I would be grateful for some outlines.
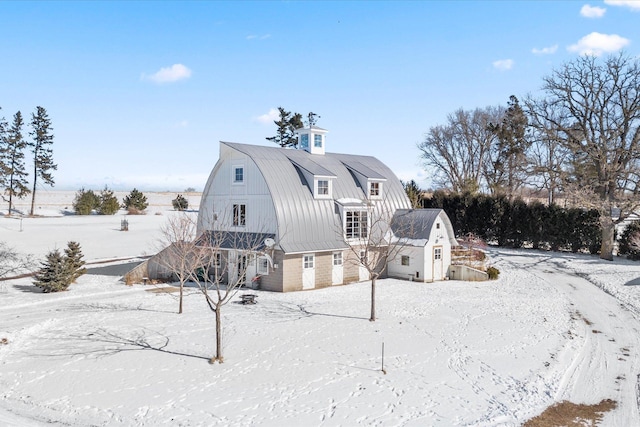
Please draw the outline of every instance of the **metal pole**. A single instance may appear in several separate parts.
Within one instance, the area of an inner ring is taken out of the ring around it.
[[[384,368],[384,341],[382,344],[382,371],[385,375],[386,373],[386,372]]]

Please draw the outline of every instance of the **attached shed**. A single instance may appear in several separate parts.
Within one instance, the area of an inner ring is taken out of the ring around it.
[[[451,265],[451,249],[458,244],[455,238],[455,234],[450,220],[442,209],[400,209],[395,212],[392,228],[399,248],[397,255],[388,265],[388,276],[424,282],[428,282],[444,280],[449,277],[449,269]]]

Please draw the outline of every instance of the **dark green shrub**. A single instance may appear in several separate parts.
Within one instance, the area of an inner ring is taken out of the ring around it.
[[[83,187],[77,192],[74,200],[73,205],[74,210],[77,215],[90,215],[92,211],[100,207],[100,198],[91,190],[86,191]]]
[[[187,209],[188,209],[188,200],[183,196],[179,194],[178,194],[176,198],[172,200],[172,203],[174,210],[183,211]]]
[[[120,208],[120,205],[112,190],[110,190],[106,187],[100,192],[100,205],[97,212],[101,215],[113,215],[117,213]]]
[[[627,255],[628,259],[636,260],[640,260],[640,248],[635,247],[633,243],[634,238],[640,236],[640,222],[630,222],[627,226],[621,235],[619,242],[619,246],[618,253],[621,255]]]
[[[147,198],[143,193],[134,188],[129,195],[125,196],[123,200],[123,208],[127,209],[131,213],[140,213],[145,210],[148,206]]]
[[[498,277],[500,273],[500,272],[497,268],[493,267],[489,267],[488,269],[487,267],[486,273],[488,274],[488,278],[491,280],[496,280]]]
[[[71,282],[69,280],[69,276],[65,259],[57,249],[48,254],[40,269],[35,275],[33,284],[42,289],[44,293],[57,292],[67,290]]]
[[[84,268],[85,262],[83,259],[83,255],[79,243],[73,241],[69,241],[66,249],[64,250],[65,254],[64,258],[66,271],[69,278],[70,283],[74,282],[77,278],[86,273],[86,268]]]
[[[79,243],[70,241],[65,251],[64,257],[57,249],[48,254],[40,269],[34,276],[34,285],[41,288],[46,293],[63,291],[67,290],[70,284],[74,282],[77,278],[86,273],[84,266],[83,255]]]

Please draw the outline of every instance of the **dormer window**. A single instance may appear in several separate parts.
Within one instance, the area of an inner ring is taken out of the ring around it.
[[[329,195],[329,181],[327,180],[318,180],[318,195]]]
[[[323,137],[322,135],[316,134],[314,136],[314,147],[319,148],[321,148],[323,144],[323,140],[322,142]]]
[[[309,145],[309,135],[307,134],[301,134],[300,137],[300,148],[304,149],[308,149]]]
[[[314,189],[314,194],[315,198],[322,199],[331,198],[331,180],[323,178],[317,178],[313,181],[315,182]]]
[[[381,191],[382,189],[382,183],[378,181],[371,181],[368,183],[369,191],[369,197],[374,199],[376,198],[380,198],[382,193]]]

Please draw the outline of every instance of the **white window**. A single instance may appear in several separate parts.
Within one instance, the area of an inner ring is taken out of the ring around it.
[[[236,226],[245,226],[246,224],[246,205],[244,204],[234,204],[233,207],[233,225]]]
[[[434,260],[438,260],[442,259],[442,248],[434,248]]]
[[[221,258],[221,253],[215,253],[214,261],[214,265],[216,268],[220,268],[221,266],[222,256]]]
[[[309,135],[307,134],[301,134],[300,137],[300,144],[301,148],[308,148],[309,146]]]
[[[331,182],[326,179],[315,179],[315,198],[331,198]]]
[[[342,252],[335,252],[337,253],[333,253],[333,265],[336,266],[342,266],[343,264],[343,256]]]
[[[269,267],[268,259],[265,257],[259,257],[257,261],[257,273],[260,275],[268,275],[268,265]]]
[[[316,135],[318,134],[314,135],[314,147],[318,147],[318,148],[322,147],[322,135]]]
[[[345,235],[347,239],[362,239],[367,238],[368,232],[368,215],[367,211],[355,210],[347,210],[345,213]]]
[[[379,182],[369,182],[369,196],[373,198],[380,197],[381,193],[381,183]]]
[[[314,255],[304,255],[303,258],[303,268],[307,269],[311,269],[314,268]]]
[[[409,266],[410,264],[410,257],[406,255],[402,255],[404,256],[401,256],[401,265],[404,266]]]
[[[231,168],[231,181],[235,184],[243,184],[244,182],[244,166],[240,165],[236,165]]]

